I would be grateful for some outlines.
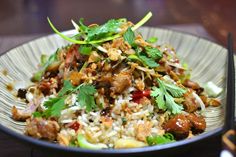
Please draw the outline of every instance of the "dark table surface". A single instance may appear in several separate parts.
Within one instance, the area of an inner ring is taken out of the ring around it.
[[[2,53],[18,44],[44,34],[52,33],[46,21],[46,17],[49,16],[54,23],[61,30],[71,29],[70,19],[78,20],[81,16],[86,19],[86,23],[102,23],[111,18],[126,17],[130,20],[135,22],[145,15],[149,10],[153,12],[154,16],[147,24],[148,26],[163,27],[192,33],[209,39],[221,44],[225,45],[227,31],[231,31],[236,37],[236,21],[234,20],[236,13],[234,9],[236,8],[236,1],[232,0],[218,0],[217,2],[212,0],[199,1],[195,0],[111,0],[102,0],[98,1],[92,0],[72,0],[68,1],[64,0],[20,0],[16,1],[10,0],[0,0],[0,53]],[[59,156],[58,155],[54,155],[39,149],[32,149],[31,145],[27,145],[1,133],[0,134],[0,157],[31,156],[38,157],[42,156],[47,157]],[[221,148],[221,142],[219,135],[196,144],[192,147],[187,149],[183,152],[175,152],[170,156],[178,156],[185,157],[189,156],[196,157],[213,157],[218,156]]]
[[[102,23],[111,18],[126,17],[135,23],[149,11],[153,11],[154,17],[145,25],[158,27],[165,25],[188,24],[199,24],[203,26],[216,40],[218,42],[225,45],[226,43],[226,37],[228,32],[232,32],[235,37],[236,35],[236,19],[235,21],[236,13],[236,0],[68,0],[1,0],[0,3],[0,35],[20,35],[44,33],[52,32],[47,23],[46,18],[48,15],[59,29],[63,30],[72,28],[70,21],[72,19],[77,20],[82,17],[86,19],[86,23]]]

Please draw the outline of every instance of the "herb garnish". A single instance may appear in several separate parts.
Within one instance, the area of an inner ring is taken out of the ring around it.
[[[47,18],[49,24],[55,33],[56,33],[64,39],[73,43],[82,44],[94,44],[101,43],[115,39],[122,36],[122,35],[119,31],[119,27],[124,21],[124,19],[122,19],[114,20],[116,19],[110,20],[106,23],[100,26],[90,28],[88,27],[83,24],[83,20],[80,20],[79,25],[78,25],[74,23],[73,25],[76,25],[76,31],[78,31],[78,33],[73,36],[81,36],[81,31],[84,36],[84,40],[78,40],[74,38],[69,37],[58,31],[52,23],[49,18]],[[150,11],[144,18],[131,28],[132,30],[133,31],[137,29],[141,26],[151,18],[152,14]]]
[[[164,135],[150,136],[147,137],[146,140],[149,146],[150,144],[150,146],[153,145],[164,144],[172,142],[176,141],[175,140],[173,135],[169,133],[165,133]]]
[[[180,113],[183,109],[183,107],[174,102],[174,97],[180,97],[187,91],[173,84],[168,84],[163,81],[159,79],[158,80],[159,88],[155,87],[153,87],[151,92],[151,96],[154,97],[156,102],[159,109],[166,110],[170,111],[172,114],[176,114]]]

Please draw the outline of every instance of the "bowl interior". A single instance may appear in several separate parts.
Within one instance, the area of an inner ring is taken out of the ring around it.
[[[11,117],[11,110],[12,106],[16,106],[18,108],[25,108],[26,104],[17,99],[14,95],[16,90],[9,91],[6,87],[10,85],[23,87],[28,85],[33,72],[36,72],[39,64],[41,54],[50,54],[56,51],[56,49],[69,43],[56,35],[49,35],[22,45],[11,50],[0,57],[0,71],[7,71],[7,75],[1,72],[0,73],[0,124],[13,131],[22,134],[24,133],[25,123],[14,121]],[[226,68],[227,50],[221,46],[206,40],[190,35],[163,29],[143,27],[139,29],[145,39],[155,36],[159,38],[157,44],[169,43],[176,49],[177,53],[181,60],[188,64],[188,65],[192,70],[192,80],[196,81],[202,85],[209,81],[213,82],[224,89],[226,88]],[[222,127],[224,123],[224,108],[226,100],[226,89],[220,96],[223,105],[219,107],[208,107],[205,113],[207,125],[206,133],[207,132],[218,129]],[[71,34],[72,31],[68,31],[64,34]]]

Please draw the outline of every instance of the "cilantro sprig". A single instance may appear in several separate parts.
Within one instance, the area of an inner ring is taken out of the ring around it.
[[[179,87],[173,84],[169,84],[159,79],[158,80],[159,88],[155,87],[152,88],[151,95],[154,99],[155,98],[156,103],[159,109],[166,110],[170,111],[172,114],[176,114],[180,113],[183,109],[184,108],[180,105],[176,103],[175,104],[174,97],[181,97],[186,91],[186,90]]]
[[[78,40],[72,37],[69,37],[58,31],[49,18],[47,18],[49,24],[55,33],[62,37],[64,39],[73,43],[80,44],[94,44],[101,43],[115,39],[121,37],[122,35],[118,30],[120,29],[118,29],[124,21],[124,19],[120,19],[116,20],[114,19],[110,20],[106,23],[100,26],[90,28],[84,25],[82,20],[80,20],[79,25],[73,23],[73,25],[76,25],[76,29],[78,32],[78,33],[74,35],[74,37],[83,35],[84,40]],[[152,17],[152,13],[150,11],[145,17],[131,28],[132,30],[133,31],[137,29],[145,23]]]
[[[86,111],[89,112],[92,110],[97,108],[96,103],[95,105],[94,94],[97,92],[94,86],[89,84],[82,84],[76,87],[72,85],[70,81],[69,80],[65,80],[63,86],[63,87],[58,93],[57,97],[51,98],[44,102],[44,105],[47,109],[43,112],[34,112],[33,115],[35,117],[59,117],[61,113],[62,110],[66,108],[65,100],[70,94],[75,93],[77,94],[77,101],[78,101],[80,106],[83,107],[85,107]]]
[[[130,26],[126,31],[123,36],[124,40],[128,42],[130,46],[131,45],[133,47],[135,47],[136,46],[135,41],[135,35]]]
[[[154,60],[161,59],[163,55],[159,49],[153,47],[147,46],[145,48],[145,52],[146,52],[148,56]]]
[[[133,54],[127,57],[132,60],[136,60],[140,62],[144,65],[148,67],[153,68],[157,67],[160,65],[157,62],[158,60],[162,58],[162,53],[156,48],[146,46],[145,49],[146,50],[143,50],[139,47],[137,45],[135,46],[136,54]]]
[[[89,112],[92,110],[97,108],[96,103],[95,105],[94,94],[97,92],[94,86],[90,85],[83,84],[78,88],[79,92],[77,96],[77,99],[79,103],[81,106],[82,107],[86,107],[86,111]]]

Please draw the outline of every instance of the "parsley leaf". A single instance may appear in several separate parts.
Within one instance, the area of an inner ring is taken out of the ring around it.
[[[148,144],[148,145],[152,146],[150,145],[164,144],[172,142],[176,141],[175,140],[173,135],[169,133],[167,133],[163,135],[149,136],[147,137],[146,140]]]
[[[123,36],[124,40],[128,42],[130,46],[131,45],[133,48],[135,45],[135,35],[131,28],[129,27],[126,31]]]
[[[155,87],[153,87],[151,92],[151,96],[154,97],[157,104],[158,108],[165,110],[167,109],[169,111],[173,114],[177,114],[181,112],[183,109],[183,107],[179,105],[175,102],[173,97],[179,97],[183,95],[183,94],[187,91],[183,89],[174,85],[165,83],[165,82],[158,79],[159,88]]]
[[[82,84],[84,85],[79,86],[79,94],[77,95],[77,99],[79,103],[82,107],[85,107],[87,112],[89,112],[93,109],[96,109],[97,107],[95,103],[94,96],[95,93],[97,92],[94,86],[92,85],[86,84]]]
[[[92,51],[92,46],[90,45],[80,45],[79,49],[79,53],[83,55],[90,55]]]
[[[158,38],[156,37],[151,37],[148,39],[147,40],[148,43],[153,43],[157,42]]]
[[[69,80],[65,80],[63,84],[63,88],[59,91],[58,96],[60,97],[64,95],[69,92],[73,91],[74,89],[74,87]]]
[[[146,45],[145,50],[149,57],[150,57],[155,60],[157,59],[161,59],[162,58],[162,54],[159,49],[152,47],[147,46]]]
[[[147,66],[151,68],[154,68],[159,66],[160,65],[156,63],[155,60],[154,60],[151,58],[149,58],[144,55],[140,55],[138,56],[139,58],[142,62],[143,63]]]

